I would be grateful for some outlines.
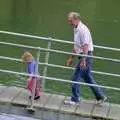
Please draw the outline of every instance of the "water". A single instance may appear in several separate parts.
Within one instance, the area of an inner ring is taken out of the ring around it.
[[[38,120],[38,119],[27,117],[26,117],[15,115],[2,113],[0,115],[0,120]]]
[[[46,115],[46,118],[39,119],[28,117],[17,115],[10,114],[2,113],[0,115],[0,120],[54,120],[54,118],[50,119],[52,118],[48,118]],[[77,120],[92,120],[88,118],[80,118],[80,117],[76,119],[75,117],[72,117],[71,120],[74,120],[72,119]],[[68,117],[65,117],[65,115],[60,118],[55,119],[57,120],[68,120]],[[70,119],[69,118],[69,120],[70,120]]]
[[[94,120],[90,118],[85,118],[78,116],[67,114],[63,114],[58,112],[54,112],[41,109],[36,109],[36,112],[35,113],[31,113],[26,110],[25,107],[15,106],[8,104],[0,104],[0,120]]]

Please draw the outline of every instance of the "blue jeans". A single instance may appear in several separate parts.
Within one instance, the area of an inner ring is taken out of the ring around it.
[[[76,66],[76,68],[74,72],[72,77],[72,81],[78,82],[82,81],[81,80],[82,77],[86,83],[92,84],[96,84],[95,80],[93,78],[91,71],[91,62],[92,58],[88,57],[86,59],[86,68],[82,70],[81,71],[80,66],[81,58],[79,58],[79,60]],[[76,83],[73,83],[72,86],[72,95],[71,100],[77,102],[78,102],[80,98],[80,94],[78,93],[80,93],[79,88],[80,85]],[[104,97],[104,95],[100,87],[98,87],[90,86],[90,87],[92,90],[97,100],[103,99]],[[92,55],[92,52],[88,52],[88,55]]]

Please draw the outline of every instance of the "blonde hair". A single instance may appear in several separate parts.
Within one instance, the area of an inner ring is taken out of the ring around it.
[[[29,52],[27,51],[23,53],[22,58],[21,58],[23,62],[31,62],[33,58],[32,54]]]
[[[80,19],[80,14],[76,12],[70,12],[68,15],[69,18],[78,19]]]

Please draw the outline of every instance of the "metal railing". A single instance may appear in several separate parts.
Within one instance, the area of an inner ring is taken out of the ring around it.
[[[43,76],[41,76],[43,80],[42,85],[43,90],[44,90],[45,80],[45,79],[56,80],[64,82],[74,83],[71,81],[70,81],[62,79],[47,77],[47,69],[48,65],[50,67],[54,67],[68,69],[73,69],[75,68],[59,65],[53,64],[49,64],[48,62],[49,60],[50,52],[60,53],[63,54],[72,55],[73,53],[57,50],[51,49],[51,43],[54,42],[58,42],[70,44],[73,44],[73,42],[66,41],[57,39],[55,39],[48,37],[41,37],[33,35],[17,33],[5,31],[0,31],[0,33],[5,34],[13,35],[18,36],[32,38],[47,40],[48,40],[48,47],[46,48],[42,48],[38,46],[37,47],[35,46],[30,46],[21,44],[17,44],[5,42],[0,42],[0,44],[13,46],[18,47],[34,49],[40,51],[45,51],[46,53],[45,62],[43,63],[41,63],[38,61],[40,65],[44,65]],[[97,56],[91,56],[87,55],[87,57],[91,57],[95,59],[104,60],[115,62],[120,62],[120,60],[118,59],[109,58]],[[116,77],[120,77],[120,75],[118,74],[104,72],[98,71],[91,71],[96,74],[112,76]],[[103,46],[100,46],[94,45],[94,47],[102,49],[117,51],[120,51],[120,49],[116,48],[107,47]],[[20,59],[3,56],[0,56],[0,59],[4,59],[16,61],[21,62],[21,60]],[[102,87],[109,89],[119,90],[119,88],[117,88],[106,86],[97,85],[97,86]],[[17,72],[4,70],[1,69],[0,71],[3,72],[14,73],[15,75],[15,73],[19,75]],[[80,84],[86,85],[90,85],[91,84],[83,83],[80,82]],[[77,56],[83,56],[85,55],[77,54]],[[23,73],[20,74],[23,75]],[[76,55],[75,53],[74,55]],[[93,84],[92,86],[94,86]]]
[[[14,46],[18,47],[27,48],[31,49],[44,51],[49,52],[59,53],[64,54],[70,55],[81,56],[85,56],[90,57],[96,59],[102,60],[106,60],[116,62],[120,62],[120,60],[119,59],[115,59],[103,57],[97,56],[92,56],[80,54],[76,54],[69,52],[62,51],[60,50],[56,50],[48,48],[43,48],[36,46],[32,46],[20,44],[17,44],[5,42],[0,42],[0,44]],[[49,58],[49,57],[48,56],[48,58]]]
[[[11,35],[24,37],[31,38],[39,39],[46,40],[50,40],[56,42],[65,43],[69,44],[73,44],[73,42],[63,40],[51,38],[52,37],[42,37],[34,35],[27,34],[19,33],[12,32],[6,31],[0,31],[0,33],[5,34]],[[120,49],[119,48],[115,48],[103,46],[94,45],[94,47],[102,49],[111,50],[116,51],[120,51]]]
[[[33,75],[33,76],[46,79],[53,81],[56,81],[68,83],[72,84],[70,83],[75,83],[87,86],[92,86],[99,87],[107,89],[115,90],[120,91],[120,88],[113,87],[100,85],[94,84],[85,83],[81,82],[76,82],[68,80],[58,78],[52,77],[48,77],[37,75]],[[8,70],[0,69],[0,72],[7,73],[20,75],[25,76],[29,76],[29,74],[21,72],[10,71]]]
[[[42,63],[40,62],[37,64],[42,65],[50,67],[59,68],[63,69],[67,69],[71,70],[72,69],[76,69],[74,67],[70,67],[61,65],[52,64],[46,63]],[[99,71],[92,71],[92,73],[96,74],[105,75],[109,76],[120,77],[120,75],[118,74],[111,73]],[[6,60],[17,61],[18,62],[22,62],[22,60],[17,58],[9,57],[4,56],[0,56],[0,59]],[[45,76],[45,75],[44,74],[44,76]]]

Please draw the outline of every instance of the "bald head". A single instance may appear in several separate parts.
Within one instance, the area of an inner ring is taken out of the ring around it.
[[[80,16],[79,13],[75,12],[70,12],[68,15],[68,23],[73,26],[76,27],[78,24],[80,20]]]

